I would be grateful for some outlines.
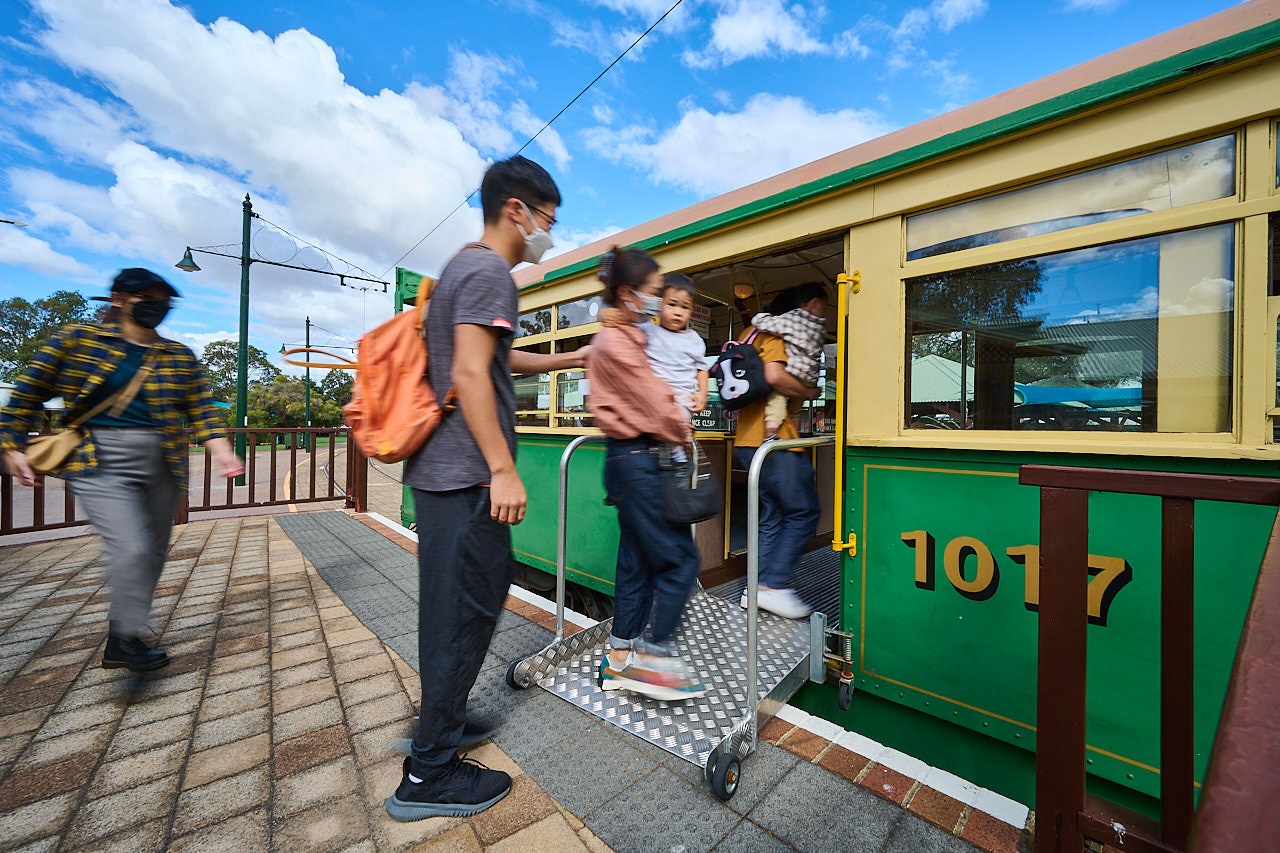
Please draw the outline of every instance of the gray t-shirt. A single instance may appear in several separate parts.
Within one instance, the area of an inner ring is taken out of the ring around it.
[[[489,374],[495,391],[496,414],[514,459],[516,451],[514,386],[509,365],[509,353],[518,316],[517,290],[506,261],[492,249],[472,246],[463,249],[445,268],[432,295],[427,322],[428,370],[431,387],[442,402],[452,384],[455,326],[464,324],[500,329]],[[460,406],[455,412],[447,413],[423,447],[408,461],[404,481],[414,488],[436,492],[465,488],[489,483],[491,472],[469,429]]]
[[[698,388],[697,373],[707,369],[705,362],[705,345],[699,334],[691,329],[672,331],[652,322],[647,322],[641,325],[646,335],[646,353],[654,373],[672,387],[677,403],[681,406],[687,408]]]

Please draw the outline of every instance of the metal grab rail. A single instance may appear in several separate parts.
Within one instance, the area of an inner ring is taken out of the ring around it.
[[[759,479],[764,464],[769,455],[777,451],[798,448],[811,448],[835,443],[835,436],[767,441],[755,450],[748,473],[747,514],[748,535],[747,584],[748,604],[747,615],[747,698],[750,705],[756,707],[757,721],[751,726],[746,752],[753,752],[756,748],[759,730],[758,673],[757,654],[759,571],[759,520],[760,508]]]
[[[568,468],[571,456],[581,446],[589,442],[603,442],[607,436],[600,434],[591,434],[577,437],[568,444],[563,452],[560,460],[557,517],[556,615],[556,629],[553,643],[564,639],[567,545]]]

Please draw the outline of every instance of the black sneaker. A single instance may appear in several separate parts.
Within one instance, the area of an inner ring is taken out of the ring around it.
[[[415,783],[409,778],[410,758],[404,760],[402,781],[393,795],[386,800],[385,807],[391,817],[399,821],[411,821],[438,816],[467,816],[474,815],[494,805],[509,793],[512,781],[507,773],[489,768],[471,759],[456,757],[433,777]]]
[[[158,669],[168,665],[170,659],[163,650],[151,648],[137,638],[127,638],[109,634],[102,660],[102,668],[126,668],[135,672],[143,672]]]

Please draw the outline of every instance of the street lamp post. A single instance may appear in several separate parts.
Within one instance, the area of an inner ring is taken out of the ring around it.
[[[248,328],[250,267],[254,262],[338,277],[345,287],[345,278],[382,284],[383,292],[387,292],[388,283],[382,280],[266,260],[251,257],[251,226],[253,218],[260,218],[253,210],[250,195],[246,193],[242,206],[243,211],[241,252],[239,256],[204,248],[186,247],[183,258],[174,266],[185,272],[201,271],[190,253],[197,252],[239,259],[241,266],[240,308],[239,317],[239,336],[237,352],[237,380],[235,414],[235,424],[242,429],[247,428]],[[237,455],[245,459],[246,434],[241,432],[236,435],[235,447]],[[311,426],[309,368],[306,392],[306,423]],[[244,474],[234,480],[236,485],[245,485]],[[307,317],[307,338],[309,346],[310,321]]]
[[[237,386],[235,416],[235,424],[242,430],[247,428],[247,385],[248,351],[249,288],[251,259],[250,254],[250,236],[251,222],[254,215],[249,194],[247,192],[243,204],[241,260],[240,303],[239,310],[239,331],[237,355]],[[235,446],[237,455],[242,459],[246,458],[247,434],[239,431],[236,435]],[[236,485],[244,485],[244,474],[236,479]]]
[[[311,389],[310,370],[308,366],[305,370],[304,389],[304,417],[305,425],[308,430],[312,427],[311,404]],[[310,332],[311,324],[309,316],[306,316],[305,346],[310,349]],[[312,445],[310,435],[307,431],[304,435],[304,447],[310,452]]]

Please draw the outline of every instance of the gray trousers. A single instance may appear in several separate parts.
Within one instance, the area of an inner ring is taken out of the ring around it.
[[[98,467],[67,479],[67,485],[103,541],[110,594],[109,618],[113,632],[123,637],[139,637],[148,626],[154,592],[167,556],[170,534],[178,497],[177,485],[165,464],[161,433],[157,430],[91,427]]]

